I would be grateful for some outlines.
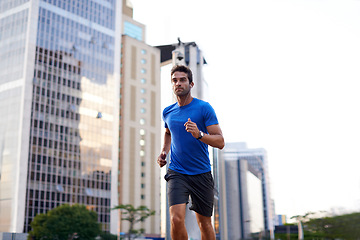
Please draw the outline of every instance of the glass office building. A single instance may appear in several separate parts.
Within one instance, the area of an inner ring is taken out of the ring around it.
[[[121,24],[121,1],[109,0],[39,0],[35,1],[17,0],[1,0],[0,8],[0,109],[3,116],[0,120],[0,232],[27,232],[31,229],[30,224],[36,213],[44,213],[57,206],[66,203],[81,203],[98,213],[98,220],[105,231],[117,232],[117,213],[109,211],[111,207],[117,204],[117,180],[120,64]]]
[[[247,148],[245,143],[236,143],[227,143],[223,151],[217,151],[219,161],[217,167],[217,176],[216,183],[219,190],[219,200],[215,202],[215,215],[216,231],[220,239],[250,238],[252,236],[265,236],[273,239],[272,233],[274,228],[273,217],[272,201],[270,193],[270,183],[267,162],[266,152],[263,148],[253,149]]]

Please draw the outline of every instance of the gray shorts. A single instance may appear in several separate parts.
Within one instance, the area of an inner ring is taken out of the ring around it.
[[[211,172],[195,175],[188,175],[179,173],[170,169],[169,168],[164,178],[168,183],[167,190],[169,206],[186,203],[187,204],[190,196],[192,201],[192,205],[189,209],[194,211],[204,216],[208,217],[212,217],[214,198],[214,183],[213,178]]]

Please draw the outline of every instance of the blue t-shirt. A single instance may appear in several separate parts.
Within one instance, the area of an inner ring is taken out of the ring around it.
[[[171,157],[169,165],[169,169],[188,175],[195,175],[211,171],[208,149],[208,145],[193,137],[191,133],[186,131],[184,124],[188,121],[189,117],[193,123],[194,121],[201,132],[207,133],[206,127],[211,125],[218,124],[218,121],[214,110],[209,103],[193,97],[193,100],[187,105],[180,107],[177,102],[164,109],[163,114],[163,119],[165,123],[165,128],[169,128],[171,135]]]

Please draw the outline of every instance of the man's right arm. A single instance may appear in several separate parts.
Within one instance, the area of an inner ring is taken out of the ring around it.
[[[165,166],[167,162],[166,161],[166,157],[169,151],[170,151],[171,141],[171,134],[169,129],[167,127],[165,130],[164,138],[164,142],[163,147],[161,153],[158,158],[157,161],[157,162],[159,165],[161,167]]]

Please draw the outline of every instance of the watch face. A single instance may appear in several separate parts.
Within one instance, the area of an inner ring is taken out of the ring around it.
[[[204,135],[205,134],[201,131],[199,131],[199,135],[198,139],[201,139]]]

